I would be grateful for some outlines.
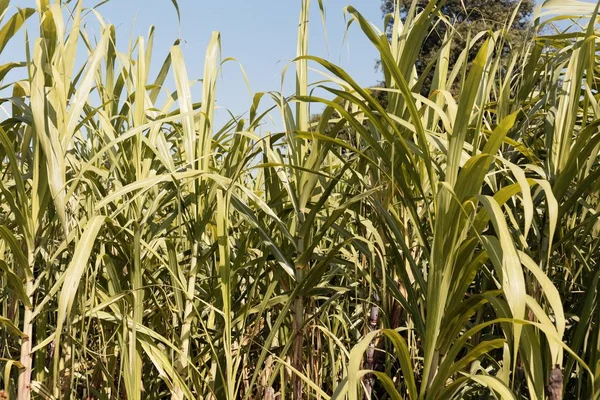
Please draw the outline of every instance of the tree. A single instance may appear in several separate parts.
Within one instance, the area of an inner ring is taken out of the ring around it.
[[[530,25],[529,20],[535,5],[535,0],[523,0],[520,5],[518,0],[448,0],[441,6],[441,12],[451,24],[454,34],[450,54],[450,65],[454,64],[467,44],[469,33],[474,34],[486,30],[496,30],[501,29],[511,20],[516,7],[519,6],[515,17],[509,28],[508,40],[505,51],[512,47],[520,47],[530,33]],[[443,44],[445,35],[449,29],[447,24],[439,23],[431,32],[424,42],[416,64],[417,72],[421,75],[428,65],[436,56],[437,52]],[[402,20],[404,21],[414,0],[382,0],[381,10],[384,16],[388,14],[394,15],[397,2],[400,7],[399,13]],[[420,92],[426,96],[429,92],[430,80],[426,79]],[[417,8],[426,6],[429,0],[415,0]],[[393,17],[390,21],[390,28],[393,23]]]

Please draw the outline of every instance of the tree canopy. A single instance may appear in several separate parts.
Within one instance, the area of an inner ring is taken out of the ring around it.
[[[510,47],[522,45],[529,34],[530,19],[535,5],[535,0],[449,0],[441,5],[441,14],[447,17],[447,23],[438,23],[424,41],[416,64],[417,72],[421,74],[443,45],[445,36],[450,26],[454,33],[450,53],[450,65],[454,64],[467,43],[469,36],[485,30],[498,30],[507,26],[508,30],[506,50]],[[394,15],[396,4],[400,6],[399,14],[404,22],[414,0],[382,0],[381,10],[384,16],[389,14]],[[418,9],[425,6],[429,2],[422,0],[416,0],[415,5]],[[430,83],[427,79],[423,84],[422,93],[427,94]],[[393,23],[393,18],[390,18],[390,28]]]

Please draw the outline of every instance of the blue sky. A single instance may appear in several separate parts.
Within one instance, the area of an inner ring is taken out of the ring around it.
[[[155,60],[159,65],[175,39],[179,37],[184,41],[182,45],[190,79],[202,77],[204,52],[213,31],[220,31],[222,36],[222,58],[233,57],[242,65],[247,75],[252,92],[281,90],[281,75],[284,68],[296,55],[296,38],[301,0],[236,0],[222,1],[200,0],[180,0],[181,24],[177,24],[176,12],[170,0],[114,0],[102,7],[102,14],[117,27],[122,37],[146,35],[149,25],[156,25]],[[356,26],[352,26],[344,43],[346,27],[343,11],[349,0],[326,0],[327,46],[317,1],[313,0],[311,12],[309,50],[311,54],[327,58],[341,65],[361,84],[370,85],[378,81],[378,75],[374,69],[377,54]],[[238,63],[230,62],[224,66],[222,75],[217,88],[217,106],[229,108],[235,115],[249,109],[251,98]],[[381,26],[380,0],[355,0],[351,3],[370,20]],[[294,71],[291,67],[287,72],[284,92],[289,95],[294,89]],[[217,112],[217,120],[225,121],[229,115],[223,110]],[[193,97],[200,98],[200,85],[196,85]],[[273,117],[277,120],[273,129],[280,126],[277,116]],[[319,76],[312,74],[315,81]]]
[[[280,91],[282,71],[296,55],[296,39],[301,0],[179,0],[182,23],[178,24],[176,11],[170,0],[112,0],[98,8],[104,18],[117,27],[120,51],[126,51],[129,37],[146,36],[151,25],[156,27],[151,77],[156,74],[174,41],[179,38],[183,41],[182,46],[190,79],[202,78],[205,49],[213,31],[221,31],[223,58],[233,57],[244,67],[252,93],[271,90]],[[327,37],[326,43],[317,0],[313,0],[310,15],[310,37],[309,52],[313,55],[324,57],[340,65],[362,85],[372,85],[380,79],[374,68],[377,54],[356,25],[351,26],[345,41],[346,25],[343,10],[346,5],[352,4],[369,20],[381,28],[383,24],[380,8],[380,0],[325,0]],[[247,111],[251,104],[251,96],[238,63],[231,62],[224,65],[217,89],[217,105],[229,109],[236,115]],[[22,52],[22,41],[17,39],[6,49],[0,61],[13,57],[14,52]],[[285,94],[291,94],[294,90],[294,69],[291,65],[286,74]],[[12,0],[11,5],[21,7],[35,7],[35,0]],[[90,14],[87,18],[90,30],[99,36],[94,16]],[[193,92],[194,100],[199,101],[201,97],[201,85],[196,83]],[[228,120],[228,113],[221,109],[217,114],[217,123]],[[32,36],[38,31],[33,20],[29,25]],[[84,0],[84,6],[89,7],[99,2]],[[276,129],[281,126],[275,114],[275,125],[268,129]],[[320,78],[314,72],[310,77],[313,81]],[[171,91],[175,89],[170,79],[167,83]],[[83,52],[78,56],[85,57]]]
[[[157,72],[174,41],[179,38],[183,41],[182,46],[190,79],[202,78],[204,53],[212,32],[216,30],[222,32],[222,58],[235,57],[243,67],[246,72],[252,93],[281,89],[281,73],[296,53],[296,37],[301,0],[179,0],[181,23],[177,23],[177,14],[170,0],[111,0],[99,8],[104,18],[117,27],[120,51],[126,51],[129,37],[146,36],[151,25],[156,26],[155,41],[151,77]],[[343,67],[357,81],[364,86],[375,84],[380,78],[374,67],[377,55],[371,45],[356,25],[351,26],[345,41],[346,25],[343,10],[346,5],[352,4],[369,20],[381,28],[383,24],[380,8],[380,0],[325,0],[327,37],[326,42],[317,0],[312,0],[309,52],[313,55],[324,57]],[[229,109],[236,115],[247,111],[251,103],[251,97],[238,64],[229,62],[223,69],[217,88],[217,105]],[[5,51],[0,59],[13,58],[13,51],[22,53],[22,42],[15,40]],[[294,66],[288,69],[284,94],[291,94],[294,89]],[[22,7],[34,7],[34,0],[12,0],[11,5]],[[91,31],[98,30],[94,15],[89,14],[87,20]],[[228,119],[228,113],[222,110],[217,112],[217,123],[222,123]],[[193,90],[194,101],[199,101],[201,96],[201,86],[196,84]],[[89,8],[100,0],[84,0],[84,5]],[[274,116],[276,122],[268,129],[276,129],[280,127],[278,116]],[[29,27],[33,36],[37,29],[33,20]],[[313,73],[310,77],[312,81],[319,79],[318,75]],[[175,89],[170,79],[167,83],[171,91]],[[85,54],[81,51],[79,61],[83,63]]]

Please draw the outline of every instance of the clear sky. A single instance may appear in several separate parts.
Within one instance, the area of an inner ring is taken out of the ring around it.
[[[98,8],[104,18],[117,27],[120,51],[126,51],[129,37],[147,36],[150,24],[156,27],[151,78],[156,74],[174,41],[179,37],[183,42],[182,46],[190,79],[202,78],[205,49],[213,31],[220,31],[222,36],[222,58],[233,57],[242,65],[247,75],[252,92],[281,90],[281,74],[285,67],[296,56],[296,40],[301,0],[178,0],[182,21],[178,24],[176,11],[170,0],[112,0]],[[378,55],[357,26],[352,24],[345,41],[346,24],[343,11],[346,5],[351,4],[381,29],[383,24],[380,8],[380,0],[324,0],[326,11],[327,46],[317,0],[312,0],[310,13],[309,50],[310,54],[327,58],[341,66],[362,85],[374,85],[380,78],[374,67]],[[222,76],[217,85],[217,106],[229,108],[235,115],[247,111],[251,104],[251,97],[247,89],[246,82],[238,64],[231,62],[224,66]],[[292,94],[294,90],[294,69],[291,65],[286,74],[285,94]],[[35,7],[35,0],[12,0],[11,5],[22,7]],[[22,43],[12,43],[2,56],[3,62],[12,47],[16,51],[21,51]],[[199,101],[201,97],[201,86],[197,84],[193,92],[194,100]],[[228,114],[224,111],[218,111],[217,122],[225,122]],[[84,6],[89,7],[99,2],[84,0]],[[37,32],[35,25],[29,24],[32,36]],[[317,74],[311,74],[312,82],[320,78]],[[93,22],[95,17],[89,14],[87,20]],[[167,84],[174,91],[174,86],[170,79]],[[97,24],[90,23],[93,30]]]
[[[179,0],[181,24],[177,24],[176,12],[170,0],[113,0],[102,7],[102,13],[126,37],[131,33],[136,36],[146,35],[149,25],[156,26],[155,52],[158,63],[153,66],[158,69],[163,58],[176,38],[180,37],[184,41],[183,48],[190,79],[201,78],[203,71],[204,52],[213,31],[220,31],[222,36],[222,56],[236,58],[245,70],[252,92],[280,90],[282,69],[296,56],[296,40],[301,0]],[[379,0],[325,0],[326,8],[327,47],[317,0],[311,1],[309,52],[313,55],[326,57],[342,66],[361,84],[370,85],[377,82],[378,76],[374,68],[377,55],[357,26],[352,26],[345,41],[346,25],[342,8],[351,3],[369,19],[379,26],[383,26]],[[249,109],[251,98],[238,63],[227,63],[217,87],[217,105],[227,108],[237,114]],[[284,92],[291,94],[294,89],[294,68],[289,68]],[[220,111],[217,119],[227,119],[227,113]],[[200,99],[200,89],[198,84],[194,96]],[[318,79],[318,75],[313,74],[311,78]]]
[[[205,49],[213,31],[218,30],[222,34],[222,58],[235,57],[246,71],[252,92],[281,90],[281,75],[284,68],[296,55],[296,38],[301,0],[179,0],[181,23],[177,23],[177,15],[171,0],[110,0],[99,8],[103,16],[117,27],[120,51],[126,51],[129,37],[147,36],[149,26],[153,24],[156,28],[151,78],[156,74],[174,41],[179,38],[183,40],[183,50],[190,79],[202,78]],[[326,42],[317,0],[311,0],[309,54],[326,58],[341,66],[356,80],[364,86],[375,84],[380,78],[374,67],[377,55],[372,46],[356,25],[352,25],[345,40],[346,26],[343,10],[346,5],[352,4],[369,20],[381,29],[383,24],[380,8],[381,0],[325,0],[327,37]],[[235,114],[243,113],[249,109],[251,100],[244,77],[237,63],[228,63],[223,69],[223,73],[217,88],[217,105],[229,109]],[[13,51],[22,52],[22,43],[15,39],[0,57],[2,63],[13,57]],[[288,95],[294,92],[294,68],[288,68],[284,93]],[[35,7],[35,0],[12,0],[11,5],[21,7]],[[197,83],[193,90],[194,102],[201,99],[201,87]],[[217,123],[226,121],[229,115],[224,111],[218,111]],[[92,31],[97,30],[93,14],[86,17]],[[84,0],[84,6],[90,7],[101,0]],[[35,20],[28,26],[33,36],[37,30]],[[277,119],[271,129],[278,129],[281,125]],[[313,73],[310,77],[311,81],[319,80],[319,76]],[[171,79],[167,83],[171,91],[175,89]],[[83,62],[85,54],[81,52],[79,61]]]

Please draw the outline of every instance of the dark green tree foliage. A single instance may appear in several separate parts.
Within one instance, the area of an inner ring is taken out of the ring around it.
[[[450,65],[454,64],[467,43],[469,36],[485,30],[495,30],[502,29],[511,19],[516,7],[519,6],[516,15],[509,29],[508,42],[504,50],[508,52],[509,47],[519,47],[530,33],[530,20],[535,4],[535,0],[523,0],[520,5],[518,0],[448,0],[441,6],[441,11],[451,25],[454,32],[450,55]],[[425,40],[416,64],[417,72],[421,75],[429,63],[434,60],[438,51],[441,47],[446,33],[450,28],[445,23],[438,23],[435,28]],[[405,19],[413,1],[417,2],[417,10],[427,4],[428,0],[382,0],[381,10],[384,16],[388,14],[394,15],[396,4],[400,6],[399,14],[401,18]],[[426,79],[421,90],[421,94],[428,95],[430,82]],[[390,19],[390,27],[394,20]],[[470,54],[477,54],[473,50]]]
[[[510,54],[510,49],[515,50],[525,43],[530,33],[530,20],[535,4],[535,0],[522,0],[513,20],[513,14],[519,4],[519,0],[446,0],[441,7],[442,14],[446,17],[446,22],[440,20],[424,41],[416,63],[417,75],[422,76],[428,65],[437,59],[437,53],[443,44],[446,33],[452,33],[452,41],[449,64],[452,67],[471,38],[480,32],[488,30],[494,31],[507,27],[509,32],[505,37],[507,41],[503,51],[506,55]],[[395,14],[395,6],[398,2],[400,8],[399,13],[402,20],[405,20],[413,1],[416,2],[417,12],[428,4],[428,0],[382,0],[381,8],[383,16]],[[429,96],[434,67],[422,81],[422,87],[413,88],[425,96]],[[353,130],[346,127],[336,133],[336,136],[354,146],[360,145],[351,140]],[[387,109],[387,91],[373,89],[372,94],[383,107]],[[321,118],[320,113],[312,116],[311,122],[314,129]],[[474,47],[469,53],[469,57],[474,57],[477,53],[477,42]],[[452,87],[452,92],[457,96],[459,87]],[[389,19],[390,32],[393,24],[393,18]],[[381,82],[375,86],[383,87],[385,83]],[[337,111],[332,118],[339,118]],[[512,20],[511,26],[505,26]],[[453,32],[448,32],[450,28]]]

